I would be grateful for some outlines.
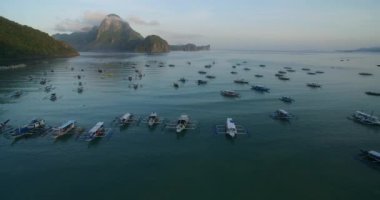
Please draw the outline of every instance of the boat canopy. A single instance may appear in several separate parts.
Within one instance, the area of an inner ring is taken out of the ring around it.
[[[63,129],[73,124],[75,124],[75,120],[70,120],[68,121],[64,124],[57,128],[59,129]]]
[[[103,127],[104,123],[105,122],[98,122],[94,127],[90,129],[89,133],[94,133],[98,131],[99,129]]]
[[[227,124],[226,122],[227,128],[228,129],[236,129],[236,126],[233,120],[231,119],[233,118],[227,118]]]
[[[126,120],[130,119],[131,115],[130,113],[128,113],[124,114],[121,118],[121,119]]]
[[[372,151],[368,151],[368,155],[372,157],[377,160],[380,160],[380,152],[375,151],[371,150]]]

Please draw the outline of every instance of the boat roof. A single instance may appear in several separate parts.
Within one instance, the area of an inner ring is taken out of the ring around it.
[[[236,126],[232,118],[227,118],[226,125],[227,125],[227,129],[236,129]]]
[[[57,128],[59,129],[66,128],[64,127],[70,126],[70,125],[75,123],[75,120],[70,120],[68,121],[59,127]]]
[[[130,113],[126,113],[120,118],[125,119],[129,119],[130,118],[132,114]]]
[[[189,120],[189,116],[185,114],[182,114],[179,118],[178,120],[183,120],[188,121]]]
[[[283,114],[288,114],[288,112],[282,109],[278,109],[277,112],[279,112]]]
[[[97,122],[97,124],[93,127],[90,129],[89,133],[94,133],[95,132],[99,129],[104,125],[104,122]]]
[[[152,112],[150,115],[150,117],[156,117],[157,115],[157,113],[156,112]]]
[[[375,151],[371,150],[372,151],[368,151],[368,154],[372,156],[378,158],[376,159],[380,159],[380,152]]]

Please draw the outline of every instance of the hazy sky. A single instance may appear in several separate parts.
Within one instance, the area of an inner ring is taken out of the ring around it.
[[[105,14],[113,13],[117,14],[129,22],[132,27],[143,35],[158,34],[172,44],[192,42],[198,44],[211,44],[214,49],[246,49],[269,50],[324,50],[347,49],[362,47],[380,46],[380,0],[0,0],[0,15],[12,20],[41,30],[50,34],[66,31],[80,30],[99,23]]]

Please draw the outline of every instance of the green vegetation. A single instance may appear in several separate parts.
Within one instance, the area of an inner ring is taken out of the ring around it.
[[[156,35],[150,35],[145,38],[144,41],[140,42],[136,49],[137,52],[156,53],[157,53],[169,52],[169,46],[167,42],[167,41]]]
[[[0,62],[16,60],[45,58],[68,57],[77,56],[78,52],[68,45],[63,42],[54,39],[45,33],[27,26],[16,23],[5,18],[0,16]]]

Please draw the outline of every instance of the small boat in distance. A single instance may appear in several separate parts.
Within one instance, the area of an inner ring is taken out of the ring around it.
[[[254,76],[258,78],[260,78],[264,76],[260,74],[259,74],[255,74]]]
[[[306,84],[308,87],[315,88],[319,88],[322,86],[320,84],[314,83],[308,83]]]
[[[266,65],[262,64],[260,64],[259,67],[266,67]]]
[[[208,84],[207,83],[207,81],[205,80],[197,80],[197,84],[200,85]]]
[[[180,82],[184,83],[188,80],[186,79],[183,77],[179,79]]]
[[[283,80],[286,81],[291,79],[288,77],[283,76],[279,76],[278,78],[279,80]]]
[[[259,92],[268,92],[271,90],[269,88],[259,85],[255,85],[251,87],[251,89]]]
[[[273,113],[272,113],[271,117],[274,119],[283,120],[287,121],[293,118],[291,114],[286,111],[282,109],[279,109],[277,110]]]
[[[231,90],[223,90],[220,92],[222,96],[229,97],[238,97],[241,95],[235,91]]]
[[[208,72],[204,71],[201,70],[197,72],[200,74],[206,74]]]
[[[56,93],[52,93],[50,96],[50,100],[52,101],[56,101],[57,99]]]
[[[366,91],[365,94],[373,96],[380,96],[380,92],[378,92]]]
[[[79,93],[82,93],[84,89],[83,86],[79,86],[77,89],[78,94]]]
[[[236,71],[232,71],[229,73],[233,74],[237,74],[237,72]]]
[[[319,74],[323,74],[325,72],[323,71],[315,71],[315,73]]]
[[[175,88],[179,88],[179,84],[175,82],[173,84],[174,89]]]
[[[217,77],[213,75],[207,75],[206,78],[211,79],[215,79]]]
[[[75,128],[75,122],[74,120],[70,120],[58,127],[53,129],[55,132],[54,131],[53,136],[55,139],[59,139],[58,138],[63,136],[67,134]]]
[[[234,80],[234,83],[241,84],[249,84],[249,82],[247,80],[243,79],[238,79]]]
[[[364,112],[360,111],[355,111],[357,112],[353,113],[349,119],[350,119],[359,123],[367,125],[371,125],[380,126],[380,121],[377,117],[372,114],[368,114]]]
[[[372,73],[362,72],[361,72],[357,74],[364,76],[369,76],[374,75]]]
[[[302,68],[303,71],[310,71],[310,68]]]
[[[294,99],[290,97],[286,96],[283,96],[279,99],[282,101],[286,103],[293,103],[294,101]]]

